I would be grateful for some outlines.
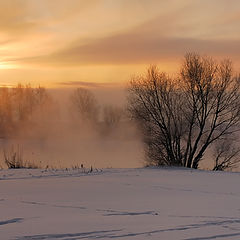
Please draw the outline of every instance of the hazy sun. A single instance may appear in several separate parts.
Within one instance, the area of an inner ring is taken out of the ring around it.
[[[20,67],[18,65],[3,61],[0,61],[0,69],[14,69]]]

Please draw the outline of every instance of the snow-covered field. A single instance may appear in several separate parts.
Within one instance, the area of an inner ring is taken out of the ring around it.
[[[0,170],[0,240],[14,239],[19,240],[34,240],[57,239],[61,240],[92,239],[156,239],[161,240],[196,239],[240,239],[240,173],[210,172],[176,168],[165,168],[161,169],[106,169],[89,173],[84,173],[80,170],[63,171],[43,170]]]

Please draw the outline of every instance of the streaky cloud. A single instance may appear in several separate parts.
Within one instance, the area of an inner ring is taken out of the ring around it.
[[[98,82],[76,81],[67,81],[65,82],[59,82],[56,84],[61,85],[67,86],[80,87],[92,87],[96,88],[103,87],[110,87],[118,85],[116,84],[118,83],[108,82],[110,83],[104,82],[98,83]]]

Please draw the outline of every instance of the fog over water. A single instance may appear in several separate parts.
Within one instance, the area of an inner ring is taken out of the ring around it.
[[[2,149],[0,166],[5,167],[3,151],[9,155],[16,151],[20,154],[23,161],[30,162],[43,168],[63,168],[80,167],[82,163],[84,167],[102,168],[115,167],[125,168],[126,167],[139,167],[143,166],[143,149],[139,135],[134,125],[125,119],[121,120],[117,126],[107,131],[104,130],[101,118],[102,110],[104,106],[108,105],[125,108],[126,104],[126,91],[122,88],[91,88],[90,90],[96,98],[99,106],[100,115],[98,124],[93,125],[79,123],[79,119],[73,115],[70,102],[70,97],[75,88],[63,89],[46,89],[52,97],[54,105],[43,118],[41,114],[35,118],[35,124],[30,126],[26,125],[21,126],[17,136],[7,138],[1,140]]]

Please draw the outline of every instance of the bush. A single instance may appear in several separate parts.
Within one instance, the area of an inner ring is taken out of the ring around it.
[[[21,150],[19,146],[15,149],[13,145],[9,151],[5,150],[3,152],[4,157],[4,161],[7,166],[8,169],[12,169],[27,168],[40,168],[35,163],[29,162],[23,160],[23,155]]]

